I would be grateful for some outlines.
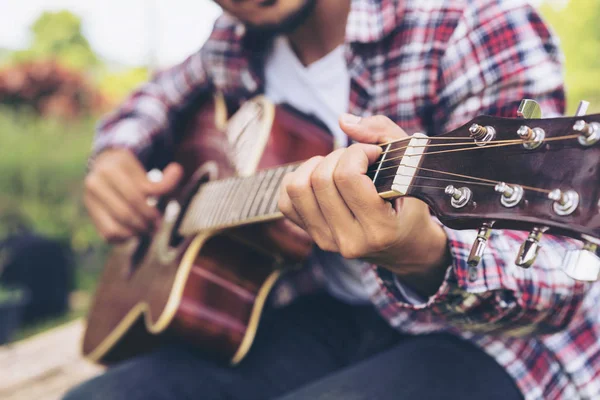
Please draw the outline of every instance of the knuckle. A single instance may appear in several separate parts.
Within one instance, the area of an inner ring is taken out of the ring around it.
[[[96,191],[98,187],[99,183],[99,181],[96,175],[94,174],[90,174],[85,178],[84,182],[84,186],[87,191],[92,192]]]
[[[346,169],[340,168],[336,168],[333,174],[333,178],[336,183],[341,183],[349,181],[354,178],[355,178],[354,174],[350,171]]]
[[[393,124],[393,122],[387,117],[383,115],[376,115],[372,117],[372,120],[376,125],[384,127]]]
[[[299,197],[309,189],[309,186],[304,180],[300,179],[294,179],[288,184],[286,189],[287,193],[290,198],[291,199]]]
[[[314,241],[320,249],[324,251],[331,252],[337,252],[338,250],[337,246],[330,236],[331,235],[324,234],[320,232],[316,232],[311,235]]]
[[[317,170],[314,170],[310,177],[311,186],[316,189],[324,188],[324,187],[328,186],[331,181],[331,178],[323,171],[319,169],[315,169]]]
[[[352,259],[358,258],[364,255],[361,247],[356,241],[341,239],[339,246],[339,251],[343,258]]]

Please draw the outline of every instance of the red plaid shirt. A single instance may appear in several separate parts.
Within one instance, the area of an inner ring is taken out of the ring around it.
[[[409,132],[423,131],[431,135],[452,129],[479,114],[514,116],[521,98],[535,98],[547,114],[558,115],[564,112],[561,59],[557,43],[537,14],[524,0],[397,0],[353,0],[347,26],[345,52],[351,79],[350,112],[359,115],[382,114],[388,116]],[[480,267],[471,268],[465,263],[476,232],[446,230],[453,259],[440,290],[423,305],[411,305],[402,298],[388,271],[370,267],[363,276],[374,303],[392,325],[409,334],[446,331],[469,340],[494,357],[512,375],[526,399],[555,399],[600,398],[600,338],[599,285],[578,283],[567,277],[560,268],[563,253],[577,244],[572,241],[551,237],[544,238],[544,247],[535,265],[529,269],[519,269],[513,262],[517,249],[526,236],[523,232],[495,231]],[[170,124],[197,95],[217,89],[230,98],[247,99],[263,90],[263,61],[268,48],[261,41],[249,36],[238,22],[225,15],[217,21],[212,35],[200,51],[141,87],[112,115],[101,124],[95,141],[95,153],[105,148],[119,146],[131,148],[150,164],[159,163],[165,147],[174,139]],[[275,302],[283,303],[315,286],[322,277],[318,264],[281,282],[274,294]],[[465,371],[465,385],[469,385],[469,373]]]

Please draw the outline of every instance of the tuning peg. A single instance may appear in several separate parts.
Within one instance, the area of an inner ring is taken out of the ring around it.
[[[569,190],[564,192],[559,189],[554,189],[548,194],[548,198],[554,201],[553,205],[553,209],[556,214],[562,216],[567,216],[572,214],[577,208],[579,204],[580,198],[578,193],[572,190]]]
[[[528,238],[526,240],[521,246],[515,262],[517,266],[525,268],[529,268],[534,262],[541,247],[539,243],[542,237],[543,233],[549,229],[548,227],[535,227],[529,234]]]
[[[527,119],[538,119],[542,118],[542,110],[539,104],[535,100],[529,99],[525,99],[521,101],[517,113],[519,117]]]
[[[523,188],[519,185],[509,185],[504,182],[499,182],[495,187],[495,191],[502,194],[501,199],[501,204],[507,208],[511,208],[517,206],[521,201],[523,197],[524,193]]]
[[[598,247],[596,238],[593,242],[586,240],[582,249],[570,250],[567,253],[563,261],[563,269],[566,274],[572,278],[579,281],[586,281],[590,282],[597,281],[600,277],[600,259],[597,254]]]
[[[494,139],[496,135],[496,132],[494,128],[490,126],[482,126],[478,124],[472,124],[469,129],[470,136],[475,142],[479,146],[484,146],[488,142]]]
[[[472,192],[469,188],[465,187],[457,188],[452,185],[448,185],[445,189],[445,193],[451,197],[451,205],[455,208],[460,208],[464,207],[471,201],[472,197]]]
[[[586,101],[582,100],[579,104],[575,114],[575,116],[585,116],[589,107],[590,103]]]
[[[537,127],[533,128],[533,129],[525,125],[522,125],[517,132],[518,136],[524,141],[523,146],[527,149],[532,150],[538,148],[543,142],[545,138],[546,132],[541,128]]]
[[[580,143],[585,146],[590,146],[596,144],[600,139],[600,123],[595,122],[589,123],[583,120],[577,120],[573,127],[573,130],[581,134],[578,139]]]
[[[488,241],[492,231],[492,227],[495,221],[491,221],[489,222],[483,223],[481,227],[478,232],[477,237],[471,249],[468,259],[467,263],[471,266],[475,266],[479,265]]]

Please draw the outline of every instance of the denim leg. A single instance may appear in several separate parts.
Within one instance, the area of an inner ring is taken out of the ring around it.
[[[384,321],[371,306],[353,306],[342,303],[324,294],[305,298],[281,310],[271,310],[262,321],[254,345],[245,360],[234,368],[215,363],[202,357],[199,353],[183,344],[173,344],[148,354],[128,360],[109,369],[105,374],[85,383],[71,391],[64,400],[149,400],[192,399],[210,400],[217,399],[251,399],[264,400],[282,395],[326,376],[344,367],[391,347],[402,337]]]

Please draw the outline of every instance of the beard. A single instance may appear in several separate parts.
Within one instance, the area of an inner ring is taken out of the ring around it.
[[[248,32],[252,35],[263,37],[268,37],[291,33],[304,23],[313,12],[316,6],[317,0],[306,0],[304,4],[299,9],[287,16],[281,21],[277,23],[260,25],[255,25],[248,23],[245,24]]]

